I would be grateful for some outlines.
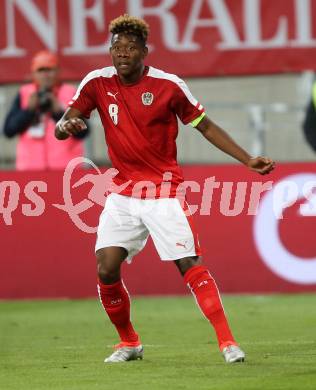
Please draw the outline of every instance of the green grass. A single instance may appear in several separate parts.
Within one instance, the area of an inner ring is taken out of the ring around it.
[[[122,390],[128,389],[149,390],[161,389],[165,390],[184,389],[196,390],[225,389],[296,389],[316,389],[316,308],[315,295],[256,296],[224,296],[224,303],[235,335],[247,354],[247,362],[243,364],[226,365],[218,351],[213,332],[196,307],[191,297],[154,298],[136,298],[133,302],[133,316],[135,325],[145,346],[145,356],[143,361],[106,365],[102,361],[111,351],[111,344],[117,342],[116,334],[101,309],[97,300],[80,300],[0,302],[0,388],[4,390],[18,389],[42,390],[46,389],[75,390],[105,389]]]

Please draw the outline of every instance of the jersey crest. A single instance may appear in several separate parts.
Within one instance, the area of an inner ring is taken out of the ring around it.
[[[151,105],[153,101],[154,97],[154,95],[150,92],[146,92],[142,94],[142,101],[144,105]]]

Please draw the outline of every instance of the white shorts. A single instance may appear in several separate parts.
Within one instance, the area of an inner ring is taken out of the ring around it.
[[[162,260],[177,260],[185,257],[198,256],[201,254],[197,233],[194,230],[192,217],[189,213],[189,209],[185,201],[183,209],[179,200],[174,198],[154,199],[141,199],[124,196],[117,194],[110,194],[107,198],[104,209],[100,216],[95,251],[107,247],[122,247],[126,249],[128,253],[127,261],[131,261],[132,257],[141,251],[144,247],[150,234],[152,238],[159,255]]]

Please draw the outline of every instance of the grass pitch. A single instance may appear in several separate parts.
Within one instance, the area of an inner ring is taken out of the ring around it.
[[[227,365],[219,354],[213,332],[194,304],[193,297],[152,298],[137,298],[133,300],[133,315],[135,327],[141,335],[145,350],[144,361],[105,365],[102,359],[112,351],[111,345],[117,342],[116,334],[103,312],[97,300],[80,300],[0,302],[0,388],[4,390],[42,390],[46,389],[75,390],[111,389],[116,390],[135,389],[139,390],[174,389],[206,390],[215,389],[273,389],[316,389],[316,295],[304,295],[258,296],[224,296],[224,304],[236,337],[247,354],[247,362],[243,364]]]

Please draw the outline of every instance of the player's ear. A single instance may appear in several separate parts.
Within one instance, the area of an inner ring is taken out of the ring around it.
[[[109,51],[110,56],[112,53],[113,46],[112,48],[114,36],[112,35],[110,42]]]
[[[148,54],[148,47],[146,46],[144,46],[143,51],[143,58],[145,58]]]

